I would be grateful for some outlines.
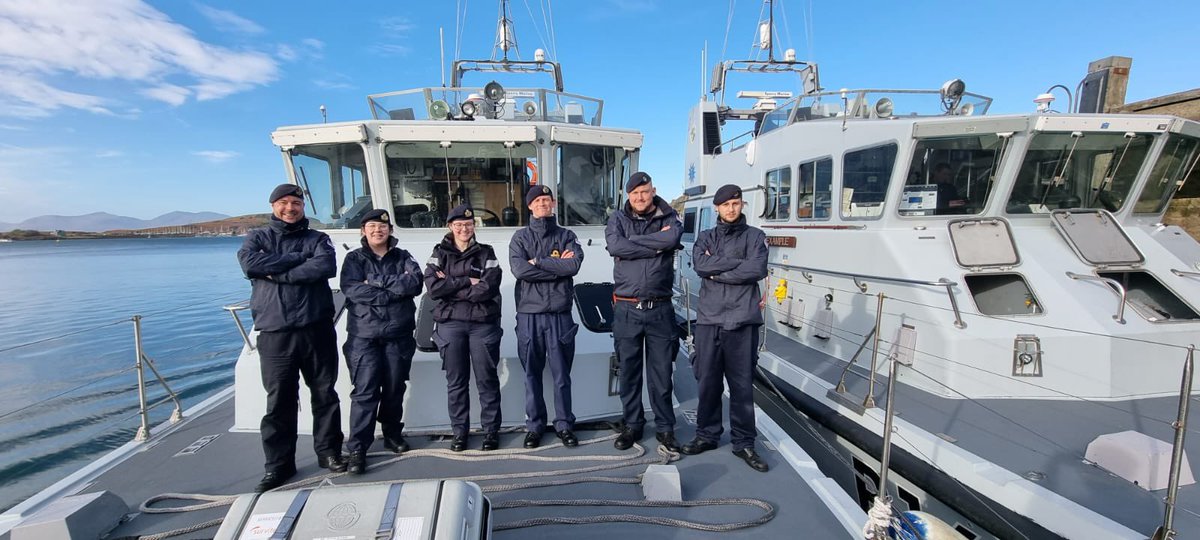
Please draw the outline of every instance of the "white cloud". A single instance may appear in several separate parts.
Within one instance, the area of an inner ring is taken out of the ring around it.
[[[97,158],[112,158],[124,156],[126,154],[122,151],[116,150],[104,150],[96,153],[95,156]]]
[[[351,89],[356,87],[350,81],[349,77],[343,74],[335,73],[325,78],[313,80],[313,84],[320,89],[331,90]]]
[[[283,44],[276,45],[276,56],[286,61],[293,61],[297,59],[299,55],[293,47]]]
[[[378,23],[382,29],[388,32],[406,33],[416,28],[415,25],[407,19],[402,17],[389,17],[381,20]]]
[[[189,89],[180,86],[169,84],[163,84],[157,87],[142,89],[139,93],[149,98],[164,102],[174,106],[182,105],[192,93]]]
[[[320,40],[312,38],[307,38],[300,41],[304,46],[315,52],[320,52],[324,50],[325,46],[324,42]]]
[[[265,31],[263,27],[230,11],[222,10],[201,4],[194,4],[198,12],[212,22],[215,27],[220,31],[252,35],[256,34],[260,34]]]
[[[73,78],[126,81],[134,85],[133,92],[175,105],[182,104],[187,96],[180,88],[191,88],[197,99],[213,99],[274,81],[278,76],[278,64],[268,55],[260,52],[235,50],[201,41],[192,32],[141,0],[93,0],[72,4],[69,10],[54,2],[0,2],[0,106],[0,115],[31,117],[46,116],[62,108],[73,108],[102,114],[123,97],[113,99],[72,91],[65,88],[81,82]]]
[[[240,153],[234,151],[214,150],[204,150],[202,151],[194,151],[190,154],[201,157],[213,163],[222,163],[227,161],[240,155]]]
[[[380,43],[372,46],[373,51],[383,56],[404,56],[409,54],[413,50],[409,47],[404,45],[389,43]]]
[[[28,131],[29,129],[28,127],[16,125],[8,124],[0,124],[0,129],[14,131]]]

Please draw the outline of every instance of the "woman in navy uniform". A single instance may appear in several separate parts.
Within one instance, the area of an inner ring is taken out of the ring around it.
[[[365,455],[373,442],[376,419],[381,424],[385,448],[399,454],[409,448],[403,437],[403,401],[416,344],[413,333],[415,328],[415,298],[423,289],[421,268],[408,251],[398,248],[387,211],[376,209],[365,214],[362,220],[362,247],[346,254],[340,275],[340,286],[346,298],[348,338],[344,346],[344,355],[353,384],[350,424],[348,473],[361,475],[366,469]]]
[[[432,337],[440,352],[447,380],[448,408],[453,435],[451,451],[462,451],[467,447],[469,426],[469,374],[474,371],[481,409],[480,415],[484,438],[481,449],[487,451],[499,448],[498,431],[501,425],[500,392],[497,371],[502,330],[499,323],[501,308],[500,286],[502,273],[492,247],[475,241],[474,212],[465,204],[453,209],[446,219],[450,231],[434,249],[424,272],[425,284],[434,303],[433,314],[436,323]]]

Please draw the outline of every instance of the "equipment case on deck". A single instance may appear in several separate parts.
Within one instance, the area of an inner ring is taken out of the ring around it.
[[[490,539],[490,505],[477,485],[468,481],[434,481],[398,482],[388,485],[338,486],[243,495],[234,502],[216,535],[215,540],[241,540],[283,538],[302,540],[329,538],[384,539],[393,540]]]

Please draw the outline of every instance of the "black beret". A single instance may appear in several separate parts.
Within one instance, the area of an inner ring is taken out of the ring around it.
[[[552,191],[548,186],[542,185],[538,185],[530,188],[527,192],[525,198],[525,202],[527,207],[531,205],[536,198],[543,196],[550,196],[553,200],[554,196]]]
[[[742,190],[739,186],[732,184],[726,184],[718,189],[715,194],[713,200],[713,205],[720,205],[732,199],[742,199]]]
[[[474,220],[474,213],[469,204],[463,204],[458,206],[451,210],[447,217],[446,222],[448,224],[460,220]]]
[[[651,177],[647,173],[639,171],[630,176],[626,185],[625,188],[626,193],[629,193],[638,187],[645,184],[650,184],[652,181]]]
[[[360,222],[364,225],[369,222],[378,222],[391,225],[390,216],[387,210],[380,209],[373,209],[365,214]]]
[[[294,196],[303,199],[304,197],[303,192],[299,186],[291,184],[280,184],[272,191],[269,198],[269,202],[273,203],[286,196]]]

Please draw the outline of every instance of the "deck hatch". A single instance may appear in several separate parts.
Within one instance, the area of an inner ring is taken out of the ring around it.
[[[1020,264],[1020,257],[1008,223],[1004,220],[993,218],[983,219],[963,219],[953,220],[948,223],[949,234],[957,262],[960,266],[970,269],[1011,268]]]
[[[1145,261],[1144,257],[1111,214],[1104,210],[1053,210],[1050,215],[1056,228],[1082,261],[1093,266],[1127,266],[1140,265]]]

